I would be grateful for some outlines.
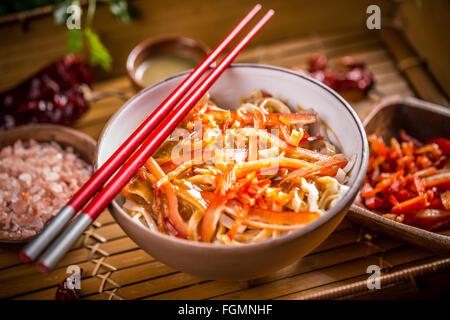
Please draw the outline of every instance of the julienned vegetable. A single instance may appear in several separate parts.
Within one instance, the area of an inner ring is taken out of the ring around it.
[[[225,243],[241,243],[258,241],[297,229],[314,220],[335,204],[348,189],[345,185],[346,173],[342,170],[348,163],[344,155],[335,153],[334,147],[326,141],[321,125],[316,114],[311,111],[294,115],[283,102],[257,90],[242,99],[240,107],[235,111],[222,110],[206,97],[186,118],[171,138],[169,138],[122,191],[126,201],[123,208],[135,219],[148,227],[173,236],[197,241]]]
[[[390,141],[390,147],[386,146],[382,139],[374,135],[369,136],[371,152],[365,183],[361,192],[364,204],[370,209],[376,210],[388,218],[411,225],[430,230],[437,230],[450,226],[450,170],[449,166],[450,140],[442,138],[433,138],[424,144],[412,137],[402,130],[399,135],[400,141],[393,137]]]

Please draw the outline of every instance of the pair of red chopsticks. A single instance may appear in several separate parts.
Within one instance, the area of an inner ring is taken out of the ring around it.
[[[138,128],[94,174],[90,179],[59,212],[46,226],[38,236],[24,247],[20,253],[21,258],[26,262],[31,263],[47,248],[38,261],[38,268],[44,272],[49,272],[59,261],[86,229],[90,225],[136,173],[138,170],[183,119],[242,50],[270,19],[274,15],[274,10],[269,10],[223,59],[188,96],[183,99],[175,110],[172,109],[233,40],[254,17],[262,6],[258,4],[251,10],[227,36],[205,59],[165,100]],[[69,226],[56,238],[70,220],[116,171],[117,172],[108,183],[92,200]]]

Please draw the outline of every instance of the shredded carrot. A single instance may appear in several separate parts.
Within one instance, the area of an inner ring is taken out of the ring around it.
[[[168,205],[169,215],[169,219],[172,225],[182,237],[187,238],[191,236],[191,232],[186,224],[180,215],[178,209],[178,201],[174,191],[173,185],[169,182],[165,182],[161,187],[166,195]],[[162,179],[166,176],[155,160],[151,157],[146,161],[145,166],[158,180]]]

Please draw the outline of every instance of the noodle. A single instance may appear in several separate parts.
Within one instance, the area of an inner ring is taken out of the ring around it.
[[[146,164],[122,191],[125,201],[123,209],[135,219],[152,230],[191,240],[227,244],[249,243],[272,238],[299,228],[314,220],[337,203],[349,188],[343,184],[352,165],[342,154],[336,154],[335,147],[321,136],[309,136],[313,131],[326,132],[317,116],[310,109],[308,113],[292,113],[285,103],[260,90],[255,90],[247,96],[241,98],[241,105],[234,111],[221,109],[205,96]]]

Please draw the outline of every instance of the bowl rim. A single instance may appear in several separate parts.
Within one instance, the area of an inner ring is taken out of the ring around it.
[[[348,209],[357,195],[363,182],[368,164],[369,152],[367,137],[361,121],[349,103],[342,98],[337,92],[315,79],[303,74],[287,69],[264,64],[242,63],[236,63],[229,66],[230,69],[243,68],[253,68],[285,73],[294,76],[299,77],[320,87],[329,93],[341,103],[356,123],[362,144],[361,162],[358,168],[352,168],[358,170],[355,180],[343,197],[335,206],[313,221],[298,229],[276,237],[252,243],[248,243],[237,245],[230,245],[218,243],[207,243],[174,237],[158,232],[153,231],[132,219],[118,204],[114,199],[108,207],[115,220],[120,225],[115,216],[115,210],[144,232],[148,232],[164,241],[168,241],[174,245],[187,245],[202,249],[225,251],[234,250],[241,251],[245,251],[251,248],[262,248],[285,243],[302,236],[320,227],[344,210]],[[99,150],[104,142],[104,138],[109,128],[113,121],[126,111],[127,107],[140,97],[172,80],[188,75],[192,71],[189,70],[184,72],[174,75],[152,85],[140,91],[126,102],[109,120],[106,124],[101,133],[98,140],[95,158],[95,167],[98,167]]]

